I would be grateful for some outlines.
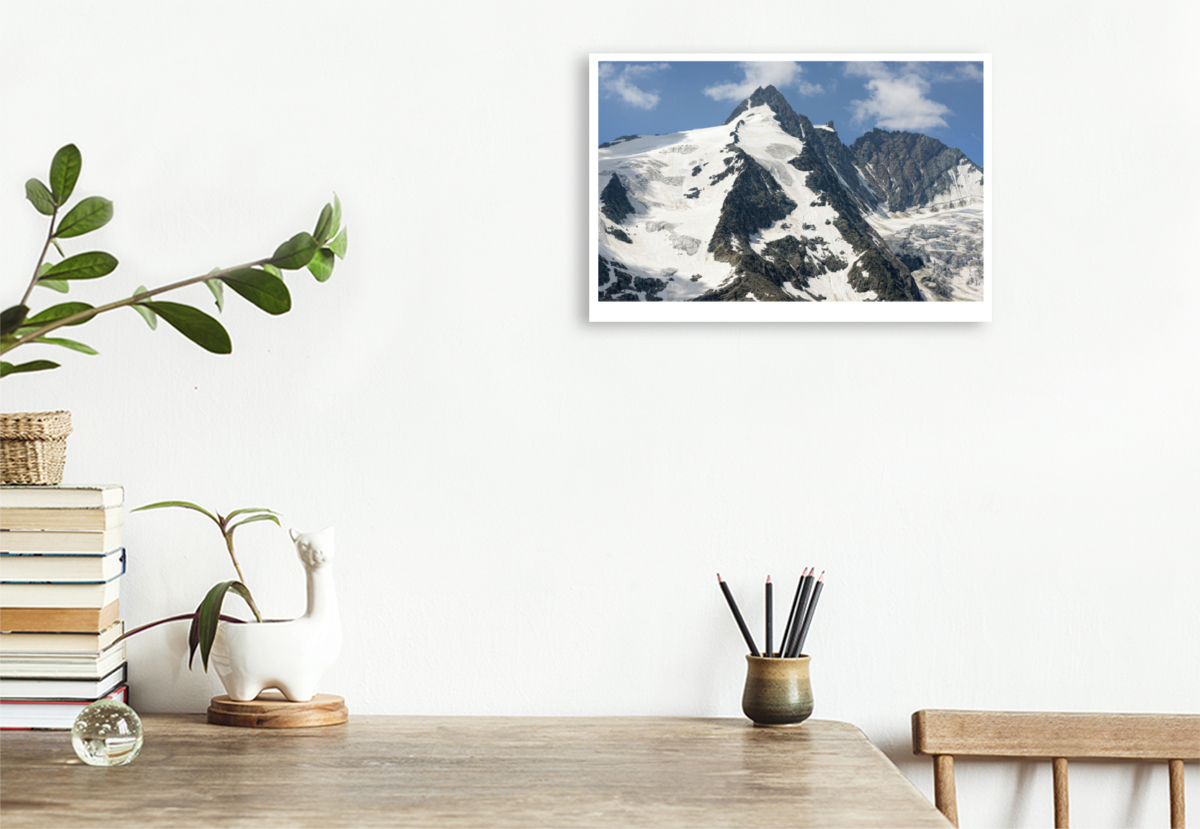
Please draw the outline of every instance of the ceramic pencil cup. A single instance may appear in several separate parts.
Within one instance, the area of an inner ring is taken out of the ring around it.
[[[791,726],[798,725],[811,716],[813,709],[813,699],[809,671],[810,656],[805,655],[795,658],[770,658],[747,655],[747,672],[742,701],[743,712],[757,726]]]

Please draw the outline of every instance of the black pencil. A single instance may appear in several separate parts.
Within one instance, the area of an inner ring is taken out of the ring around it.
[[[815,567],[807,569],[805,574],[802,578],[799,587],[799,592],[795,622],[791,630],[789,638],[784,644],[783,651],[785,657],[792,658],[798,655],[797,642],[806,612],[815,574]]]
[[[803,582],[799,600],[796,623],[791,632],[791,636],[787,642],[785,651],[788,658],[796,658],[799,654],[798,641],[809,604],[815,575],[815,567],[809,569],[802,581]]]
[[[765,630],[765,655],[769,658],[773,656],[773,586],[769,574],[766,579],[765,588],[765,609],[766,613]]]
[[[718,572],[717,576],[721,589],[734,616],[736,622],[753,656],[761,656],[748,629],[731,592],[728,586]]]
[[[787,656],[786,649],[787,643],[790,641],[793,630],[797,623],[798,608],[801,589],[804,582],[804,577],[809,574],[806,567],[798,581],[797,586],[787,621],[780,644],[780,654],[782,658]]]
[[[814,615],[816,605],[823,587],[824,571],[823,571],[814,588],[811,600],[808,605],[804,621],[798,639],[795,655],[798,656],[802,655],[802,648]]]

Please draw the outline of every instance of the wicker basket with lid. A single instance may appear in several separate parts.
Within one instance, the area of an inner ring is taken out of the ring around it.
[[[70,411],[45,412],[0,413],[0,484],[52,485],[61,483],[65,466],[66,438],[72,432]]]

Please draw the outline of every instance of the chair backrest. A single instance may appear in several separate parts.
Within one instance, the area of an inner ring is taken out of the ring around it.
[[[1166,761],[1169,768],[1172,829],[1185,827],[1183,761],[1200,759],[1200,715],[1065,713],[937,710],[925,709],[912,714],[913,753],[933,756],[935,805],[954,825],[958,826],[954,771],[954,757],[999,757],[1051,759],[1053,766],[1056,829],[1068,828],[1067,759],[1096,759],[1107,758]]]

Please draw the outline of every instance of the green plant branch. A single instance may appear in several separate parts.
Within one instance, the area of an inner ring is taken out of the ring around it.
[[[166,623],[188,619],[194,619],[198,614],[198,610],[193,612],[174,616],[158,620],[138,627],[124,633],[113,642],[114,645],[136,634]],[[230,616],[220,615],[219,620],[227,622],[245,624],[245,620],[235,618]]]
[[[229,520],[234,516],[222,516],[218,515],[218,524],[221,529],[231,559],[239,578],[238,580],[244,585],[245,580],[234,550],[233,534],[238,525],[228,526]],[[263,618],[247,587],[243,598],[254,614],[257,621],[261,623]],[[278,520],[274,519],[277,524]]]
[[[227,529],[223,520],[220,526],[226,543],[227,549],[238,576],[239,581],[245,583],[245,579],[241,569],[234,550],[233,537],[232,531]],[[250,605],[261,622],[261,619],[256,608]]]
[[[26,291],[21,300],[20,305],[27,305],[29,299],[38,282],[41,269],[50,246],[54,240],[55,234],[55,221],[57,217],[58,207],[56,204],[50,219],[50,227],[47,238],[40,256],[34,270],[33,277]]]
[[[130,297],[73,314],[50,323],[26,335],[9,345],[0,347],[0,353],[6,353],[24,344],[35,340],[59,328],[86,321],[100,314],[119,308],[135,305],[153,296],[212,279],[216,279],[243,268],[256,267],[273,262],[274,256],[262,258],[251,262],[215,271],[136,294]]]
[[[291,297],[282,272],[307,269],[319,283],[330,279],[337,259],[345,258],[348,230],[341,225],[341,205],[337,195],[322,210],[313,232],[298,232],[278,246],[273,254],[238,266],[216,270],[148,290],[140,285],[132,295],[94,307],[85,302],[62,302],[36,314],[28,307],[39,284],[67,294],[72,280],[95,279],[109,274],[119,265],[115,257],[101,250],[66,256],[58,240],[78,237],[103,227],[113,218],[113,202],[99,196],[85,197],[59,218],[74,190],[82,167],[82,157],[75,144],[67,144],[56,152],[50,166],[49,187],[36,177],[25,182],[26,198],[41,215],[49,217],[48,234],[29,283],[20,303],[0,310],[0,356],[29,342],[60,347],[89,354],[98,353],[89,344],[46,336],[64,327],[81,325],[112,310],[131,306],[153,330],[160,318],[201,348],[220,355],[232,352],[232,341],[222,323],[194,305],[157,299],[159,295],[205,281],[216,300],[218,311],[223,311],[226,286],[263,311],[274,316],[291,311]],[[59,368],[58,362],[42,359],[16,365],[0,360],[0,377]],[[53,245],[63,260],[54,265],[48,264],[49,247]]]

